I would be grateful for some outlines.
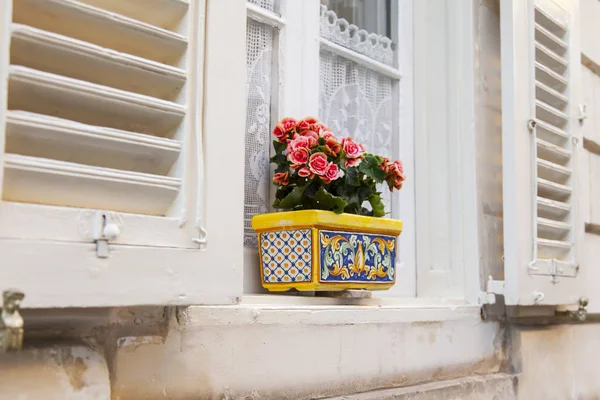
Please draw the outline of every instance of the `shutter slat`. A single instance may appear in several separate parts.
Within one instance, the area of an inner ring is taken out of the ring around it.
[[[567,106],[568,102],[568,98],[557,91],[553,89],[541,82],[536,81],[536,97],[542,101],[558,109],[563,109]]]
[[[185,115],[185,107],[179,104],[66,77],[19,66],[9,66],[9,109],[23,110],[43,114],[51,115],[84,123],[161,136],[169,135],[178,125]]]
[[[535,40],[541,44],[552,50],[554,52],[559,55],[564,55],[567,49],[567,45],[564,41],[542,26],[536,22],[535,27]]]
[[[554,144],[564,143],[569,137],[569,133],[564,130],[540,120],[536,121],[536,132],[540,138]]]
[[[185,51],[188,42],[185,37],[174,32],[155,26],[112,12],[72,0],[14,0],[13,7],[13,22],[24,24],[92,43],[115,50],[172,65],[176,63]]]
[[[555,53],[547,47],[539,43],[535,43],[536,53],[536,59],[541,63],[547,66],[553,70],[561,73],[565,71],[567,67],[567,60]]]
[[[541,197],[538,197],[537,200],[538,214],[545,218],[551,218],[556,220],[560,220],[564,219],[571,210],[571,206],[567,203],[549,199]]]
[[[11,64],[21,65],[31,68],[124,90],[147,95],[163,99],[173,99],[186,81],[186,74],[184,70],[171,66],[124,53],[104,48],[90,43],[20,24],[12,24],[11,29]]]
[[[8,111],[7,116],[6,143],[5,152],[10,153],[52,159],[103,167],[162,175],[166,175],[181,152],[181,143],[173,140],[102,127],[93,126],[48,116],[19,111]]]
[[[539,7],[535,7],[535,14],[534,21],[540,25],[544,27],[555,35],[561,37],[565,35],[567,31],[567,26],[556,18],[550,14]]]
[[[546,198],[559,200],[563,200],[572,194],[573,190],[572,187],[554,182],[541,178],[537,178],[538,193],[539,195]]]
[[[109,11],[123,15],[136,20],[167,29],[173,27],[185,14],[189,8],[189,2],[185,0],[89,0],[80,0],[80,2]],[[160,12],[155,11],[160,9]]]
[[[565,241],[556,240],[541,238],[537,238],[538,250],[538,257],[541,259],[549,259],[553,258],[559,260],[567,257],[572,247],[572,243]]]
[[[536,100],[536,113],[537,117],[542,119],[542,120],[560,128],[565,126],[569,120],[569,116],[563,112],[547,104],[540,100]]]
[[[563,164],[569,161],[571,156],[571,152],[561,147],[538,138],[537,137],[536,141],[538,156],[539,157],[558,164]]]
[[[539,237],[549,239],[556,240],[563,239],[569,232],[572,226],[568,223],[553,220],[548,218],[538,217],[537,220],[538,233]]]
[[[536,73],[536,78],[555,90],[562,92],[566,89],[568,82],[564,77],[559,74],[548,67],[538,62],[535,63]]]
[[[538,172],[538,176],[542,179],[547,179],[547,180],[559,183],[564,183],[571,176],[572,172],[571,168],[564,167],[546,160],[538,158],[537,160]]]
[[[41,203],[51,205],[92,208],[153,215],[164,215],[177,195],[181,184],[180,179],[84,165],[13,154],[5,154],[4,159],[5,177],[5,185],[3,193],[4,200],[28,203]]]

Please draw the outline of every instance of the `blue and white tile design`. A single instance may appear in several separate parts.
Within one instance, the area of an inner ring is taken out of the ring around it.
[[[312,244],[311,229],[300,229],[296,230],[286,230],[260,233],[260,243],[263,273],[263,278],[265,283],[277,283],[310,282],[312,279]]]

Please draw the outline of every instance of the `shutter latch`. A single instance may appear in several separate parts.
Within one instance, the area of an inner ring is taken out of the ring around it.
[[[5,353],[11,351],[16,351],[22,348],[24,332],[23,324],[23,319],[20,313],[20,306],[22,301],[25,296],[23,292],[13,289],[3,291],[3,300],[2,311],[0,319],[0,353]]]
[[[109,254],[108,242],[117,238],[120,233],[120,229],[117,224],[108,220],[106,213],[98,212],[95,219],[94,234],[94,239],[96,243],[96,253],[98,258],[107,258]]]
[[[586,105],[580,104],[578,108],[579,108],[579,114],[577,118],[581,124],[582,124],[587,117],[588,117],[586,109]]]

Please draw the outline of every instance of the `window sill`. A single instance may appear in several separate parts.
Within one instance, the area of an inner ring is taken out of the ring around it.
[[[473,320],[480,320],[480,306],[468,304],[464,299],[366,299],[356,300],[291,296],[244,296],[239,304],[228,306],[192,306],[186,309],[185,323],[207,326],[260,325],[293,325],[298,324],[309,325],[383,324],[388,323],[436,322],[468,319]]]

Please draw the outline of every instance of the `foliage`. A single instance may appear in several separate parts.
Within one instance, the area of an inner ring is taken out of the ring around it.
[[[362,215],[381,217],[385,215],[384,205],[381,198],[381,193],[377,191],[377,184],[386,182],[391,191],[401,189],[405,177],[401,161],[392,162],[387,158],[365,152],[365,145],[354,142],[350,137],[339,138],[315,118],[309,117],[299,121],[292,118],[285,118],[275,125],[273,133],[276,139],[272,143],[276,154],[270,159],[276,166],[273,182],[278,186],[274,208],[292,210],[318,209]],[[370,209],[364,206],[370,203]]]

